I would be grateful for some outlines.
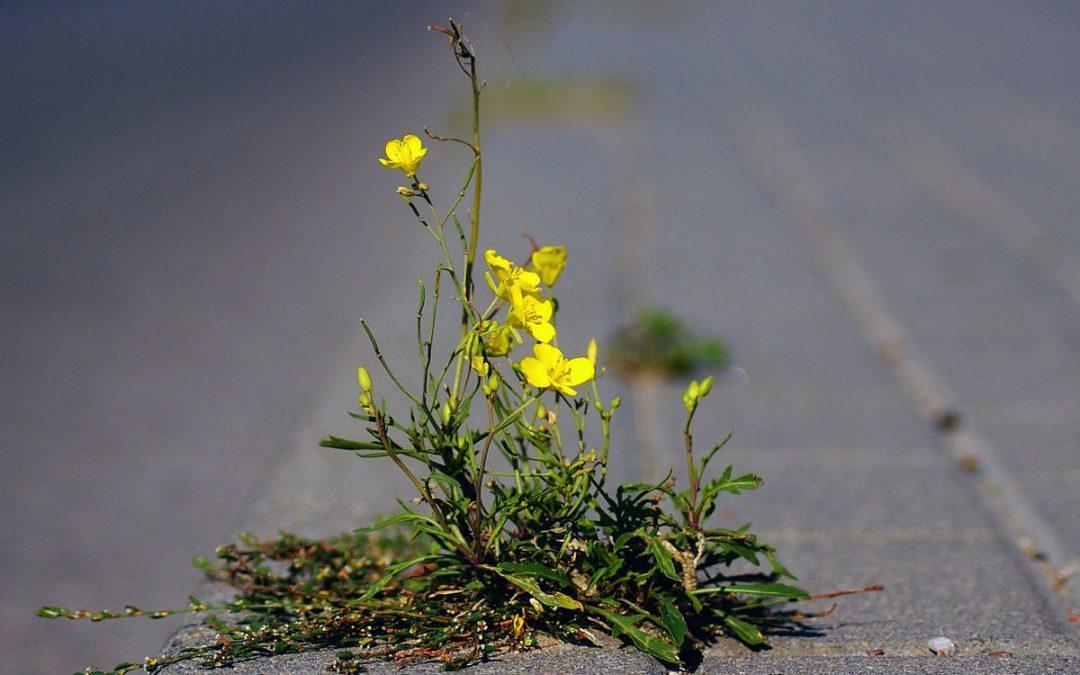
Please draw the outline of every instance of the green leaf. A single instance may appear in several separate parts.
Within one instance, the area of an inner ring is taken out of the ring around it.
[[[780,561],[772,550],[767,550],[763,553],[770,563],[774,574],[785,577],[792,580],[796,581],[799,579],[787,569]]]
[[[397,524],[405,522],[414,523],[427,523],[437,527],[438,523],[429,517],[420,514],[409,512],[404,512],[379,521],[371,525],[353,531],[358,534],[364,534],[376,531]]]
[[[682,614],[674,604],[671,598],[665,595],[659,596],[660,608],[660,614],[663,622],[663,626],[671,637],[676,647],[681,649],[688,629],[685,619]]]
[[[760,582],[754,583],[741,584],[726,586],[721,589],[725,592],[739,594],[767,596],[781,597],[795,599],[804,599],[809,598],[809,593],[800,588],[780,583]]]
[[[334,436],[330,436],[320,441],[320,446],[345,450],[382,450],[384,449],[381,443],[355,441]]]
[[[705,455],[702,460],[700,466],[699,475],[704,473],[705,469],[716,453],[724,447],[731,439],[734,433],[733,431],[728,433],[726,437],[718,444],[713,447],[710,452]]]
[[[565,573],[534,562],[515,563],[511,562],[499,563],[499,568],[507,572],[540,577],[553,581],[565,587],[572,587],[571,579]]]
[[[580,602],[560,592],[552,594],[545,593],[536,583],[527,578],[508,573],[496,567],[488,565],[480,566],[499,575],[509,582],[525,591],[547,607],[577,610],[582,610],[583,606]]]
[[[674,560],[668,551],[665,550],[658,538],[648,534],[642,533],[642,537],[649,541],[649,549],[657,563],[660,570],[664,575],[673,580],[681,583],[682,579],[676,571]]]
[[[752,547],[743,543],[719,540],[716,545],[725,552],[733,553],[755,565],[760,565],[757,555],[757,551]]]
[[[36,616],[43,618],[52,619],[58,618],[66,616],[67,612],[64,608],[49,606],[44,606],[37,610]]]
[[[763,644],[765,639],[760,630],[753,625],[743,620],[731,615],[725,615],[723,618],[724,623],[731,629],[738,639],[751,646],[756,645]]]
[[[734,478],[730,477],[732,467],[728,466],[721,477],[707,483],[703,491],[704,498],[709,499],[716,495],[721,491],[725,491],[735,495],[740,495],[742,490],[751,490],[760,487],[764,482],[760,477],[754,474],[747,474]]]
[[[641,650],[665,662],[681,666],[681,661],[671,645],[659,638],[649,634],[636,627],[634,624],[642,619],[645,615],[637,615],[630,617],[625,617],[616,613],[597,607],[589,606],[588,610],[601,616],[612,628],[612,636],[617,637],[625,635]]]
[[[417,565],[436,560],[442,559],[446,556],[438,555],[426,555],[398,563],[387,567],[383,577],[373,584],[363,595],[348,603],[349,607],[365,602],[373,597],[385,587],[395,577],[402,572]]]

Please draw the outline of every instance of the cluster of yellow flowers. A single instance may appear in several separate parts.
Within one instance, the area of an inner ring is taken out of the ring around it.
[[[485,252],[485,260],[490,270],[484,277],[495,296],[509,305],[505,325],[493,320],[483,321],[476,332],[483,341],[483,355],[471,349],[470,363],[480,376],[488,375],[490,367],[485,357],[508,356],[515,345],[522,342],[519,330],[524,331],[537,341],[533,348],[533,356],[522,358],[519,367],[527,382],[533,387],[557,391],[569,396],[577,395],[574,387],[593,379],[595,375],[595,339],[589,342],[588,356],[567,359],[553,342],[557,336],[553,321],[555,306],[552,299],[544,297],[541,284],[551,290],[566,265],[567,251],[563,246],[546,246],[532,252],[530,268],[521,267],[490,249]],[[427,151],[418,136],[408,134],[400,139],[391,139],[385,146],[386,159],[378,159],[384,167],[400,170],[415,181],[418,168]]]
[[[494,321],[485,326],[485,347],[489,355],[507,355],[514,344],[522,342],[517,329],[524,330],[538,342],[533,347],[533,356],[523,358],[519,366],[528,383],[534,387],[558,391],[569,396],[576,395],[575,387],[592,379],[595,375],[595,341],[590,341],[589,356],[567,359],[557,347],[551,344],[557,334],[553,322],[554,302],[542,296],[541,283],[550,289],[556,282],[566,263],[566,248],[559,246],[545,246],[533,252],[531,257],[532,269],[520,267],[490,249],[485,252],[485,259],[490,269],[485,278],[497,298],[509,303],[506,325],[501,326]]]

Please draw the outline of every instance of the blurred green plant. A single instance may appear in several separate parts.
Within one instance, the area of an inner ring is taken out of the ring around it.
[[[626,641],[674,668],[698,662],[702,645],[723,632],[751,646],[764,644],[763,628],[796,618],[774,608],[786,602],[810,598],[770,547],[745,526],[732,530],[707,525],[719,499],[761,486],[755,474],[736,475],[730,466],[708,479],[710,466],[727,439],[699,457],[694,450],[692,419],[712,388],[712,377],[690,383],[683,396],[687,417],[683,432],[687,484],[680,490],[672,471],[659,481],[607,486],[611,423],[621,401],[600,399],[595,342],[579,357],[566,359],[557,344],[555,286],[568,260],[565,247],[535,245],[528,264],[519,265],[489,249],[484,256],[490,300],[479,306],[473,280],[478,243],[482,166],[479,119],[480,82],[474,52],[457,23],[430,27],[448,38],[457,65],[469,78],[473,102],[472,140],[428,137],[469,147],[472,157],[454,202],[441,214],[417,173],[428,151],[417,135],[390,140],[382,163],[410,180],[396,192],[437,246],[439,261],[429,285],[419,277],[415,335],[421,376],[417,387],[406,386],[386,359],[370,326],[361,321],[382,372],[377,378],[360,366],[357,420],[366,434],[358,440],[329,436],[321,445],[393,463],[411,482],[417,494],[395,514],[371,526],[328,540],[309,540],[286,534],[266,543],[249,536],[217,550],[216,561],[197,561],[209,577],[237,591],[233,601],[210,603],[191,596],[187,608],[150,612],[129,605],[123,612],[91,612],[44,606],[39,616],[97,621],[123,617],[160,618],[180,613],[206,613],[205,625],[217,633],[213,641],[136,663],[118,664],[110,673],[153,672],[189,658],[217,666],[263,655],[338,648],[335,672],[361,672],[364,658],[438,659],[453,669],[504,650],[535,648],[544,634],[560,640],[591,641],[599,630]],[[720,360],[716,343],[682,340],[680,350],[663,360],[681,371]],[[447,283],[460,315],[460,330],[447,351],[437,350],[438,311]],[[656,312],[645,321],[645,340],[682,335],[679,324]],[[458,221],[457,208],[472,189],[469,231]],[[527,339],[534,341],[529,357],[515,358],[514,350]],[[502,457],[502,471],[488,465],[492,452]],[[384,391],[407,406],[388,404]],[[587,423],[599,420],[599,435]]]
[[[645,375],[673,378],[687,377],[699,372],[708,371],[720,372],[730,365],[730,352],[725,342],[716,337],[699,335],[671,311],[662,307],[650,307],[640,312],[634,321],[616,330],[607,341],[611,363],[617,373],[631,377]]]

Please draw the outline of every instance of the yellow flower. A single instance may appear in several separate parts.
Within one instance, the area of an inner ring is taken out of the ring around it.
[[[520,368],[531,386],[555,390],[569,396],[576,396],[576,390],[572,388],[593,378],[595,371],[593,364],[584,356],[567,360],[558,348],[545,344],[536,344],[533,348],[534,357],[527,357],[521,360]]]
[[[562,246],[545,246],[532,253],[531,259],[533,267],[539,272],[545,285],[549,287],[554,285],[566,264],[567,250]]]
[[[540,279],[539,275],[518,266],[499,255],[493,249],[488,249],[485,253],[485,260],[497,279],[497,286],[488,274],[488,282],[496,296],[505,300],[513,302],[525,295],[539,295],[539,287]]]
[[[515,343],[513,329],[508,326],[500,326],[495,322],[485,322],[484,344],[487,355],[493,357],[505,356],[511,351]]]
[[[521,296],[520,301],[511,303],[511,309],[507,318],[508,324],[513,327],[525,329],[533,338],[542,343],[549,343],[555,336],[555,327],[550,323],[553,313],[553,304],[550,300],[540,299],[530,295]]]
[[[385,152],[387,159],[380,158],[379,162],[385,167],[393,169],[401,169],[407,177],[413,178],[422,160],[428,150],[422,146],[421,139],[412,134],[407,134],[401,139],[392,139],[386,143]]]
[[[597,354],[598,349],[596,340],[594,339],[590,339],[587,345],[587,358],[595,367]]]

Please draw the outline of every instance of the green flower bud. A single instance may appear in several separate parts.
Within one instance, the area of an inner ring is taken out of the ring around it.
[[[682,399],[688,412],[693,412],[693,411],[697,404],[700,396],[700,384],[696,381],[692,381],[683,394]]]
[[[366,369],[362,365],[358,369],[358,379],[360,387],[364,392],[370,392],[372,389],[372,381]]]
[[[700,385],[700,397],[705,397],[711,390],[714,381],[714,377],[710,375],[703,380]]]

